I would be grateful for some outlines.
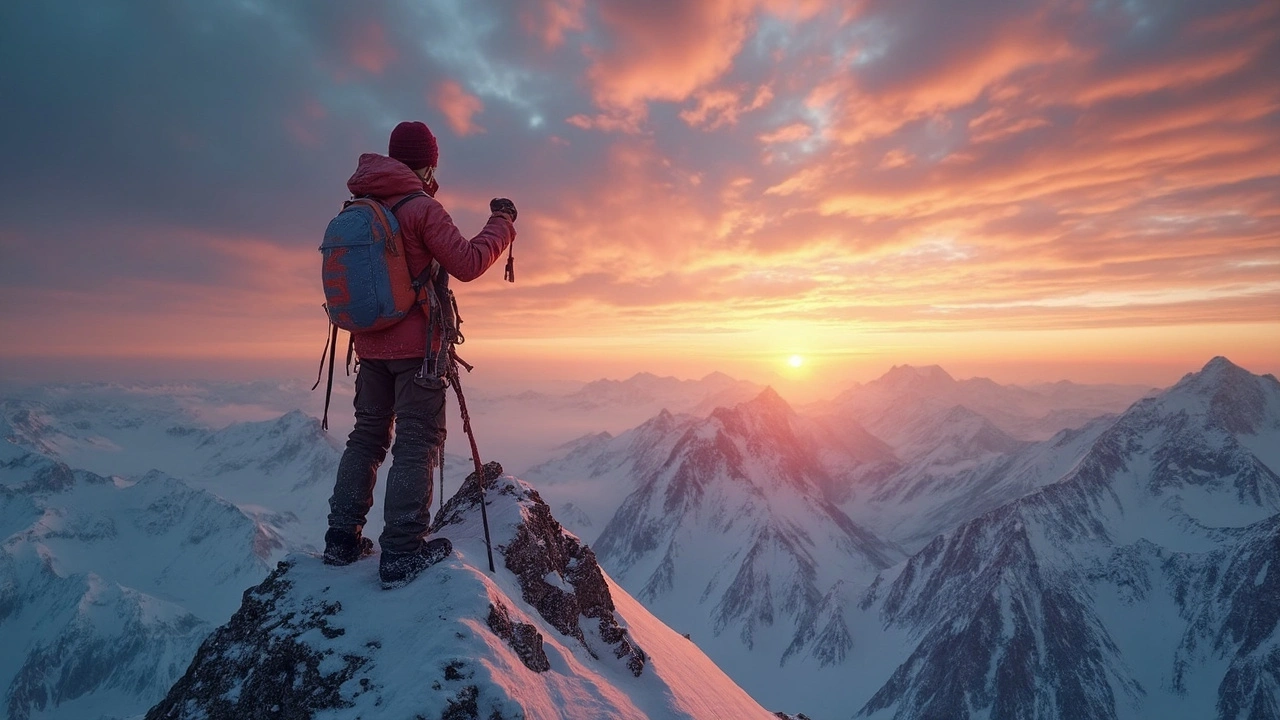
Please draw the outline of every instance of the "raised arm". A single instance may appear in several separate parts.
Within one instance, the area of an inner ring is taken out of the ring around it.
[[[432,202],[425,215],[421,231],[427,249],[449,274],[461,281],[468,282],[481,276],[501,255],[514,240],[516,235],[514,223],[497,213],[491,216],[483,229],[474,238],[467,240],[457,228],[447,211],[438,203]]]

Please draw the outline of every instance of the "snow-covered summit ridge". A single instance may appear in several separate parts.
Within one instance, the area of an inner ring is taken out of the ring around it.
[[[1159,398],[1159,404],[1168,408],[1180,407],[1190,413],[1203,416],[1208,421],[1229,432],[1244,434],[1255,434],[1280,423],[1280,382],[1272,375],[1255,375],[1220,356],[1212,359],[1201,371],[1187,374],[1170,391]]]
[[[453,541],[456,553],[399,590],[379,590],[374,559],[332,569],[311,555],[290,555],[265,582],[246,592],[243,607],[204,643],[185,675],[147,719],[204,717],[275,718],[287,710],[292,718],[371,717],[580,719],[613,718],[774,718],[716,668],[692,643],[665,627],[603,574],[590,551],[559,526],[532,486],[510,476],[494,477],[485,495],[498,572],[488,573],[480,511],[481,495],[474,474],[437,517],[433,531]]]
[[[1220,358],[1159,396],[1139,402],[1095,438],[1080,459],[1060,479],[942,534],[901,566],[881,575],[860,606],[913,638],[912,650],[859,711],[860,718],[934,717],[962,707],[996,718],[1084,716],[1117,720],[1152,717],[1271,718],[1280,714],[1280,617],[1272,594],[1280,581],[1280,480],[1270,460],[1253,448],[1280,448],[1280,408],[1275,377],[1252,375]],[[1252,413],[1247,422],[1236,422],[1241,408]]]

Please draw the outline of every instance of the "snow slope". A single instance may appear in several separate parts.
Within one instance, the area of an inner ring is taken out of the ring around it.
[[[445,508],[433,530],[453,541],[456,553],[402,589],[381,591],[373,559],[342,568],[325,567],[313,556],[291,555],[266,581],[246,594],[242,609],[204,644],[186,675],[147,719],[204,717],[273,718],[286,709],[293,718],[520,718],[537,719],[658,718],[773,718],[687,640],[670,630],[601,573],[590,551],[560,528],[534,489],[509,475],[495,478],[486,497],[498,572],[488,573],[476,483],[464,487]]]
[[[8,718],[122,717],[135,715],[164,693],[208,632],[233,612],[244,588],[260,581],[279,556],[317,544],[337,452],[331,440],[320,433],[317,421],[295,411],[275,418],[211,428],[202,417],[261,416],[272,411],[248,400],[275,401],[269,387],[193,386],[126,387],[100,384],[44,388],[0,403],[0,637],[0,688]]]
[[[120,717],[136,714],[141,703],[155,700],[176,677],[205,634],[233,608],[243,587],[259,580],[268,569],[263,557],[272,545],[271,531],[216,496],[160,473],[150,473],[135,481],[104,478],[0,442],[0,637],[5,638],[0,656],[0,681],[7,718],[53,718]]]

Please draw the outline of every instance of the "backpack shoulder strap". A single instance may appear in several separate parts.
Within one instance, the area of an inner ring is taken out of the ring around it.
[[[422,191],[417,191],[406,196],[392,206],[391,211],[393,214],[412,199],[422,196],[426,196],[426,193]]]
[[[415,277],[412,282],[413,288],[417,291],[432,284],[433,280],[441,266],[437,260],[433,259],[422,272]]]

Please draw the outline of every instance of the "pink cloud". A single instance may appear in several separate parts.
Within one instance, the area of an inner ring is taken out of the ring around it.
[[[585,0],[540,0],[539,2],[525,3],[521,5],[520,21],[525,32],[539,38],[547,49],[556,49],[563,44],[566,34],[572,31],[583,31],[586,27],[584,16]]]
[[[441,112],[454,132],[461,136],[465,136],[484,132],[484,128],[474,122],[474,116],[483,110],[483,102],[477,97],[466,92],[459,83],[451,80],[441,83],[433,98],[433,103]]]
[[[640,106],[631,108],[617,109],[591,115],[580,113],[566,118],[565,122],[580,129],[629,134],[639,134],[646,114]]]
[[[488,108],[485,153],[506,159],[521,209],[516,285],[502,283],[499,271],[457,289],[474,338],[573,348],[598,340],[630,351],[657,338],[702,337],[713,328],[726,352],[751,353],[783,333],[807,334],[845,352],[869,334],[1010,331],[1249,322],[1274,326],[1280,302],[1279,198],[1274,181],[1280,150],[1273,119],[1280,110],[1280,88],[1274,81],[1277,5],[1220,13],[1203,4],[1145,7],[1159,16],[1144,31],[1113,6],[974,4],[948,17],[912,0],[836,3],[730,0],[703,3],[540,0],[518,9],[516,47],[528,76],[517,99],[561,115],[568,126],[496,137],[516,102]],[[198,257],[186,282],[158,277],[112,278],[111,305],[130,308],[119,325],[150,352],[174,345],[213,353],[202,333],[235,334],[237,348],[269,347],[294,326],[310,355],[320,320],[313,239],[286,249],[257,238],[209,238],[181,227],[136,252],[151,258],[182,236],[181,260]],[[460,81],[441,82],[429,99],[458,135],[477,134],[483,105]],[[397,62],[379,25],[368,25],[344,57],[353,73],[382,74]],[[486,214],[488,177],[474,176],[446,190],[443,200],[469,235]],[[279,115],[296,142],[322,148],[335,123],[319,104],[299,103],[296,111]],[[111,336],[82,319],[39,340],[54,349]],[[39,298],[60,307],[103,301],[96,290]],[[0,307],[26,301],[19,290],[5,289]],[[245,325],[266,307],[285,318]],[[491,48],[477,52],[496,63],[512,59]],[[178,297],[172,308],[154,308],[154,297]],[[596,42],[579,58],[573,43]],[[579,129],[612,133],[585,138]]]
[[[389,65],[395,61],[397,57],[395,49],[391,44],[384,27],[373,19],[356,26],[346,37],[346,48],[351,63],[363,71],[375,75],[382,75]]]

